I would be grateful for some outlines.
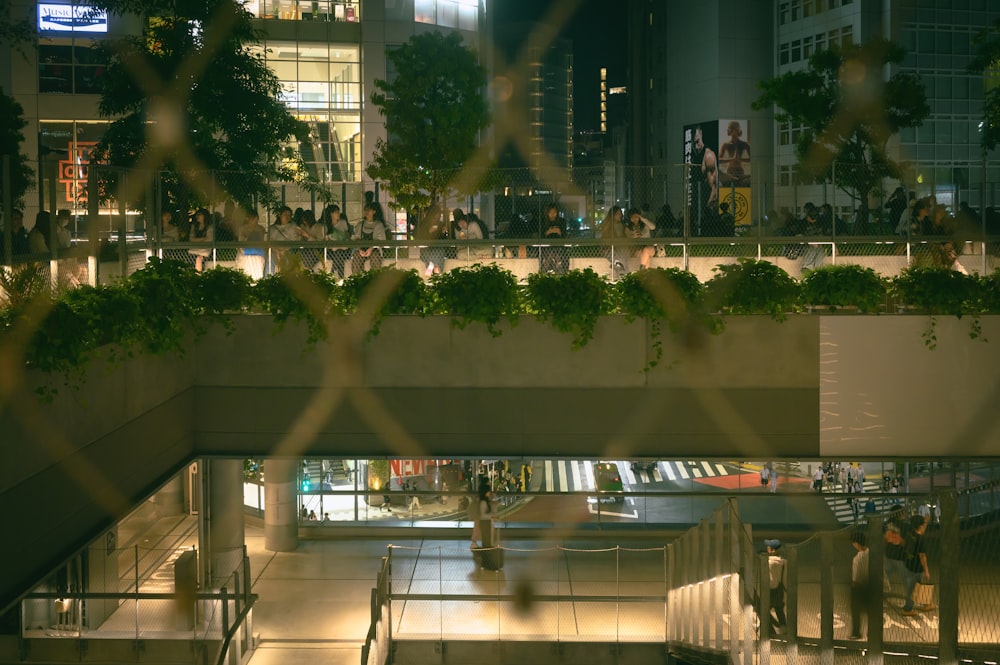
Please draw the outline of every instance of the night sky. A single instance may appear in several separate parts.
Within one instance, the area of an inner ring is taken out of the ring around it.
[[[626,23],[624,10],[606,0],[580,0],[576,10],[560,32],[560,36],[572,40],[574,53],[574,128],[577,132],[599,129],[598,104],[599,69],[604,65],[608,67],[610,85],[625,85]],[[574,0],[494,0],[486,6],[495,10],[498,33],[505,25],[527,21],[540,21],[547,15],[551,6],[558,4],[564,6]]]

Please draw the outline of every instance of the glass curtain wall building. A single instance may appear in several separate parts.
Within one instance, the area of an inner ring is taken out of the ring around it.
[[[359,218],[364,190],[379,189],[363,173],[379,138],[385,139],[384,120],[370,102],[375,80],[387,78],[385,50],[401,44],[414,34],[425,30],[458,30],[467,44],[480,50],[487,30],[485,3],[480,0],[247,0],[243,4],[254,15],[263,34],[261,48],[267,63],[283,84],[282,99],[294,114],[309,125],[312,144],[303,155],[307,164],[323,182],[331,184],[351,220]],[[102,136],[108,121],[98,114],[101,67],[95,62],[92,47],[97,41],[142,33],[143,27],[138,17],[95,14],[85,2],[40,3],[17,0],[10,6],[11,16],[30,16],[37,33],[37,48],[27,48],[23,57],[15,52],[0,69],[0,84],[16,98],[25,110],[27,140],[21,149],[38,167],[37,187],[28,193],[25,218],[31,221],[38,209],[67,209],[86,215],[86,178],[90,149]],[[307,194],[285,187],[284,195],[291,206],[313,203]],[[60,17],[93,17],[86,29]],[[141,211],[128,211],[130,229],[138,228]]]

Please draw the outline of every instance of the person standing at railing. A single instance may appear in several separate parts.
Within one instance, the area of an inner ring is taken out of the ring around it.
[[[444,222],[442,210],[438,205],[434,204],[424,211],[417,226],[416,234],[417,240],[437,241],[449,239],[448,225]],[[441,274],[446,258],[446,248],[442,246],[429,246],[421,249],[421,256],[425,264],[425,275],[429,277],[434,274]]]
[[[292,221],[293,214],[291,209],[288,205],[283,205],[278,209],[276,222],[269,227],[269,236],[271,240],[282,242],[293,241],[302,239],[305,235],[301,228]],[[275,263],[280,271],[285,254],[287,250],[282,248],[276,248],[272,250],[275,257]]]
[[[654,222],[643,216],[638,208],[632,207],[628,212],[626,225],[628,236],[635,239],[648,239],[652,237],[652,231],[656,228]],[[633,253],[639,260],[639,269],[644,270],[649,268],[651,259],[655,251],[653,244],[633,247]]]
[[[626,237],[624,222],[624,210],[618,206],[612,206],[607,212],[599,227],[599,236],[602,240],[611,241]],[[611,275],[616,279],[626,273],[627,269],[622,259],[624,255],[620,248],[611,243],[604,251],[611,265]]]
[[[13,209],[11,215],[12,256],[27,254],[29,250],[28,235],[24,227],[23,220],[23,212],[17,209]],[[4,244],[4,233],[0,232],[0,260],[5,260],[6,254]]]
[[[351,238],[351,230],[348,220],[343,214],[339,206],[335,204],[329,204],[324,211],[322,219],[325,226],[326,237],[330,240],[337,242],[348,242]],[[346,247],[333,247],[328,250],[330,269],[342,279],[346,276],[346,264],[352,252]]]
[[[353,238],[354,240],[377,241],[384,241],[386,237],[386,229],[384,223],[375,217],[378,211],[375,203],[369,201],[363,209],[363,218],[355,228]],[[366,260],[370,269],[375,270],[381,267],[382,263],[381,247],[374,246],[360,247],[356,249],[352,258],[352,274],[357,274],[363,271]]]
[[[300,225],[305,233],[305,239],[313,241],[322,241],[326,239],[326,225],[321,221],[316,220],[314,211],[311,209],[304,210],[300,221]],[[320,253],[322,250],[318,248],[303,248],[300,253],[303,266],[308,271],[322,270],[323,265],[320,259]]]
[[[255,281],[263,278],[265,259],[265,249],[261,247],[242,247],[238,250],[237,259],[237,265],[241,269]],[[255,211],[247,212],[244,222],[237,235],[239,240],[245,242],[259,243],[264,241],[264,230],[261,226],[259,216]]]
[[[200,208],[192,215],[189,242],[209,245],[214,242],[214,226],[210,212],[204,208]],[[195,269],[198,273],[203,271],[205,259],[211,257],[212,251],[209,247],[198,247],[187,250],[195,259]]]
[[[548,272],[556,274],[565,274],[568,270],[569,263],[568,248],[564,246],[539,248],[540,272]],[[566,230],[565,221],[561,215],[558,205],[553,202],[546,206],[540,226],[542,239],[561,239],[566,237]]]
[[[51,217],[49,211],[42,210],[37,213],[34,226],[28,236],[28,245],[29,249],[32,254],[48,254],[51,229]]]
[[[804,216],[799,226],[799,235],[810,236],[820,236],[824,234],[818,216],[818,209],[810,202],[804,205]],[[801,270],[804,272],[808,270],[814,270],[822,266],[826,257],[826,246],[819,244],[807,244],[803,252]]]

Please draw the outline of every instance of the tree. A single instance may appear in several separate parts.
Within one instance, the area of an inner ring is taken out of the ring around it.
[[[993,150],[1000,142],[1000,19],[989,29],[984,30],[973,40],[973,57],[968,67],[969,72],[983,75],[986,83],[984,97],[982,121],[980,125],[980,143],[985,151]]]
[[[26,156],[20,151],[24,138],[22,131],[27,124],[23,117],[23,109],[19,103],[0,89],[0,116],[3,120],[0,124],[0,156],[10,156],[10,198],[12,207],[19,208],[23,205],[24,194],[34,183],[33,171],[28,164]],[[0,180],[0,201],[3,201],[7,193],[3,191],[3,184]]]
[[[459,170],[476,149],[479,132],[487,126],[489,119],[487,104],[483,94],[486,83],[486,71],[479,63],[475,51],[465,46],[457,33],[443,34],[432,32],[414,36],[399,48],[386,53],[397,74],[392,81],[376,80],[372,100],[386,120],[389,141],[379,139],[374,157],[366,170],[373,179],[386,180],[393,206],[413,212],[436,204],[456,179]]]
[[[760,82],[761,95],[752,105],[756,110],[776,105],[775,119],[780,122],[803,127],[797,146],[801,176],[812,182],[834,179],[835,185],[863,204],[867,202],[869,193],[879,188],[883,177],[899,177],[902,167],[887,154],[887,141],[902,128],[919,126],[930,112],[923,85],[917,74],[897,72],[885,80],[883,74],[886,65],[895,66],[902,62],[905,52],[900,46],[883,39],[875,39],[862,45],[848,44],[842,47],[816,52],[810,57],[808,67]]]
[[[320,198],[330,198],[307,172],[298,147],[309,142],[308,126],[294,117],[280,98],[282,88],[278,77],[268,68],[260,47],[260,34],[252,25],[252,16],[237,0],[151,0],[101,0],[95,4],[113,14],[138,14],[146,27],[145,34],[107,42],[99,46],[106,64],[99,107],[100,115],[114,119],[94,152],[95,162],[113,167],[158,170],[170,205],[215,202],[228,197],[243,206],[277,201],[273,182],[297,180],[305,188],[320,192]],[[123,197],[131,204],[144,195],[142,191],[127,191]]]

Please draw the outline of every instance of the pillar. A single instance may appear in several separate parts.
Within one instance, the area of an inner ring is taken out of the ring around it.
[[[203,462],[207,500],[201,514],[203,522],[202,559],[204,586],[215,589],[225,586],[232,591],[232,575],[242,563],[244,548],[243,485],[243,461],[239,459],[210,459]]]
[[[299,459],[283,458],[268,458],[264,464],[264,488],[265,492],[264,521],[265,549],[269,551],[280,552],[294,551],[298,544],[297,474],[300,463]]]

